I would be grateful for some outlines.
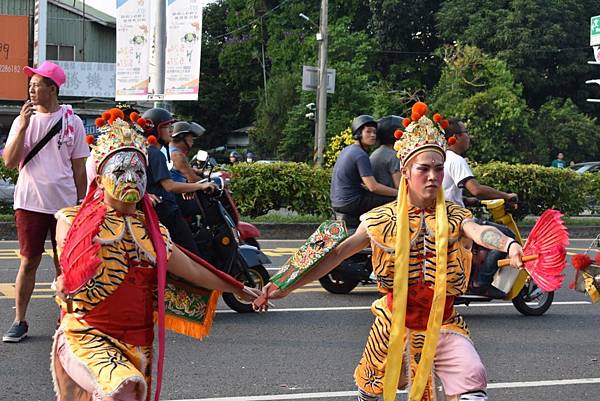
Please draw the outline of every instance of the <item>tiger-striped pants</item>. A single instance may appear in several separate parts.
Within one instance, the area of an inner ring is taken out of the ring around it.
[[[486,371],[469,337],[469,332],[464,320],[458,313],[454,312],[451,318],[442,325],[442,331],[437,347],[434,362],[434,371],[441,381],[446,395],[457,395],[486,389],[487,383]],[[373,302],[371,309],[375,316],[375,321],[371,329],[363,355],[355,371],[354,376],[357,386],[365,393],[377,396],[383,394],[383,378],[385,371],[392,315],[387,306],[386,296]],[[403,388],[410,383],[411,377],[415,373],[417,365],[414,356],[420,354],[424,341],[424,331],[407,331],[408,341],[399,384],[399,388]],[[421,401],[435,401],[435,394],[432,376]],[[407,365],[412,373],[408,375]]]

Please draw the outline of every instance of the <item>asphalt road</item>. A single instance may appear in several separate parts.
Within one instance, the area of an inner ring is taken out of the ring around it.
[[[211,335],[201,342],[173,334],[167,334],[167,353],[162,399],[173,401],[247,401],[307,399],[312,400],[354,400],[353,370],[361,354],[372,320],[369,306],[378,296],[372,287],[359,287],[349,295],[328,294],[316,284],[300,290],[277,303],[277,308],[264,315],[242,315],[231,312],[224,304],[220,306]],[[592,305],[586,297],[567,288],[574,274],[569,271],[562,289],[556,293],[553,307],[542,317],[523,317],[510,303],[498,302],[458,307],[469,323],[475,344],[488,370],[490,400],[551,400],[555,401],[578,400],[600,401],[600,304]],[[39,271],[35,294],[29,309],[30,337],[20,344],[0,344],[0,400],[54,400],[49,364],[51,341],[57,314],[49,287],[53,273],[51,258],[45,255]],[[0,241],[0,329],[5,330],[13,319],[14,293],[13,282],[18,264],[16,242]],[[261,245],[273,261],[271,273],[279,267],[301,241],[261,241]],[[568,251],[581,252],[588,247],[590,240],[573,240]],[[402,393],[398,400],[407,399]]]

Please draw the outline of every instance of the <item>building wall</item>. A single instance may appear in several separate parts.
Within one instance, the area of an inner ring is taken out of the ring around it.
[[[56,5],[48,2],[47,44],[75,46],[75,61],[100,62],[109,62],[114,63],[116,59],[116,32],[114,27],[105,26],[90,20],[83,21],[83,17]],[[0,14],[9,15],[28,15],[30,19],[30,43],[33,43],[33,19],[35,0],[0,0]],[[33,55],[30,50],[30,61]],[[85,33],[83,28],[85,24]]]

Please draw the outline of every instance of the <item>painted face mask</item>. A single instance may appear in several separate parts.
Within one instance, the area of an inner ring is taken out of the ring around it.
[[[102,168],[101,175],[101,182],[107,193],[113,198],[121,202],[136,203],[141,200],[145,192],[147,180],[145,165],[140,154],[134,151],[124,151],[117,153],[108,159]]]

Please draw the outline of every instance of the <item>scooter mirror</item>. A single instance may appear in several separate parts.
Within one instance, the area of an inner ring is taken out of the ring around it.
[[[208,159],[208,152],[207,152],[203,150],[199,150],[196,155],[196,160],[200,161],[201,162],[206,162]]]

